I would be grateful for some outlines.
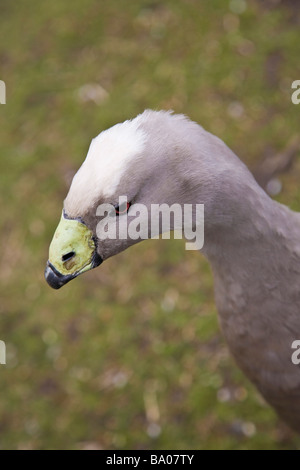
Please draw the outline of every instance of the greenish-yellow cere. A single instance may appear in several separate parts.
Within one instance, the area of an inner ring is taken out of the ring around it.
[[[300,438],[281,425],[272,410],[264,404],[254,388],[233,362],[220,330],[216,312],[212,272],[204,256],[185,251],[184,240],[147,240],[104,262],[101,267],[55,291],[45,284],[43,272],[51,240],[59,221],[57,216],[71,176],[83,162],[91,138],[115,124],[135,116],[145,109],[173,109],[188,116],[222,139],[251,168],[258,168],[264,157],[283,152],[294,134],[299,135],[300,106],[291,102],[291,82],[300,78],[299,59],[300,1],[165,1],[133,0],[129,2],[87,0],[36,2],[28,15],[28,1],[1,1],[0,28],[1,79],[6,83],[6,105],[0,105],[0,196],[1,200],[0,337],[7,345],[7,366],[0,365],[1,383],[0,417],[1,427],[0,449],[59,450],[109,449],[114,450],[155,449],[239,449],[300,449]],[[283,187],[276,199],[300,212],[300,154],[293,161],[292,170],[278,175]]]
[[[92,268],[92,259],[95,248],[92,231],[85,225],[77,220],[65,219],[62,213],[62,216],[49,248],[49,261],[55,268],[59,272],[64,275],[68,275],[77,273],[81,273]],[[64,261],[63,256],[73,251],[75,254],[71,259]]]

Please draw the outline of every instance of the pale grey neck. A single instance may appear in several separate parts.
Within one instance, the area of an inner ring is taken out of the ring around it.
[[[300,430],[300,402],[298,397],[300,386],[300,369],[291,362],[292,342],[300,337],[300,216],[269,198],[249,175],[243,183],[237,182],[238,192],[234,180],[230,193],[223,192],[223,212],[217,217],[220,207],[215,204],[215,210],[207,215],[204,246],[202,251],[211,264],[214,277],[216,303],[220,317],[220,323],[230,349],[237,362],[247,375],[256,385],[264,396],[276,409],[279,414],[295,429]]]
[[[255,284],[263,276],[266,281],[264,285],[268,290],[273,284],[272,278],[275,278],[278,285],[278,272],[284,273],[293,251],[295,257],[299,256],[300,215],[273,200],[260,188],[249,172],[244,183],[232,181],[232,187],[229,194],[223,193],[221,205],[214,205],[212,214],[207,214],[207,220],[205,224],[205,243],[202,251],[211,263],[215,276],[221,278],[227,283],[229,278],[251,290],[251,283]]]

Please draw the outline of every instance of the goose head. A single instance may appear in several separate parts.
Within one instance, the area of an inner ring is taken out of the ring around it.
[[[223,331],[236,361],[282,418],[295,429],[300,431],[299,369],[291,362],[291,345],[299,333],[299,252],[300,216],[269,198],[246,167],[222,141],[185,117],[167,112],[146,111],[134,119],[115,126],[103,132],[93,140],[85,160],[73,180],[64,204],[61,218],[50,247],[45,276],[50,286],[57,289],[76,277],[145,238],[152,236],[152,207],[164,204],[170,207],[175,204],[184,205],[200,204],[205,206],[205,244],[201,250],[211,264],[215,281],[215,297]],[[192,213],[191,227],[197,226],[197,217]],[[174,216],[169,229],[179,228]],[[132,225],[144,228],[130,233]],[[163,224],[158,224],[158,234],[164,232]]]
[[[145,238],[150,238],[151,210],[155,205],[189,204],[194,203],[205,204],[207,209],[212,203],[213,186],[220,167],[217,163],[217,156],[213,162],[211,156],[221,142],[198,125],[184,116],[164,111],[159,112],[147,110],[136,118],[114,126],[98,135],[91,143],[86,159],[74,177],[63,207],[62,216],[49,249],[49,258],[45,272],[46,280],[51,287],[57,289],[81,274],[100,265],[104,260],[122,251]],[[144,228],[134,236],[129,236],[129,227],[135,222]],[[170,219],[170,230],[182,228],[175,225],[175,221]],[[108,236],[106,232],[109,224],[112,236]],[[160,224],[156,236],[163,231]]]

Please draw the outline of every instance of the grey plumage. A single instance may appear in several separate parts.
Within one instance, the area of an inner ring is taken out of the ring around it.
[[[293,340],[300,339],[300,215],[274,201],[260,188],[247,168],[222,141],[185,117],[167,112],[146,111],[139,117],[139,127],[147,136],[145,151],[129,161],[125,173],[114,193],[114,197],[126,194],[128,198],[148,206],[152,203],[205,204],[205,242],[202,252],[212,266],[215,286],[215,297],[222,330],[236,362],[265,398],[275,409],[280,417],[294,429],[300,433],[300,366],[294,365],[291,360]],[[98,240],[98,254],[105,260],[140,240]],[[96,233],[95,205],[85,213],[80,215],[91,230]],[[72,195],[70,192],[65,204],[65,209],[72,218]],[[98,205],[104,201],[99,187]]]
[[[300,215],[273,200],[260,188],[247,168],[220,140],[189,121],[163,114],[176,137],[167,149],[176,152],[180,171],[177,177],[186,180],[186,192],[183,184],[174,199],[181,202],[205,203],[205,243],[202,251],[212,266],[214,277],[216,303],[224,336],[237,363],[277,412],[291,426],[300,433],[300,367],[291,362],[292,341],[300,338]],[[164,133],[164,127],[158,124],[160,133]],[[152,115],[153,120],[163,118]]]

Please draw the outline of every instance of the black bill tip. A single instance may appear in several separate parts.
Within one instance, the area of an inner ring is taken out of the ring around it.
[[[59,289],[70,281],[78,276],[80,272],[68,275],[64,275],[59,272],[48,260],[47,262],[45,272],[45,278],[50,287],[54,289]],[[95,252],[92,259],[91,268],[92,269],[100,265],[103,261],[102,257]]]
[[[52,264],[48,261],[46,266],[45,273],[45,278],[50,287],[54,289],[59,289],[71,280],[75,278],[77,276],[75,275],[63,275],[56,270]]]

